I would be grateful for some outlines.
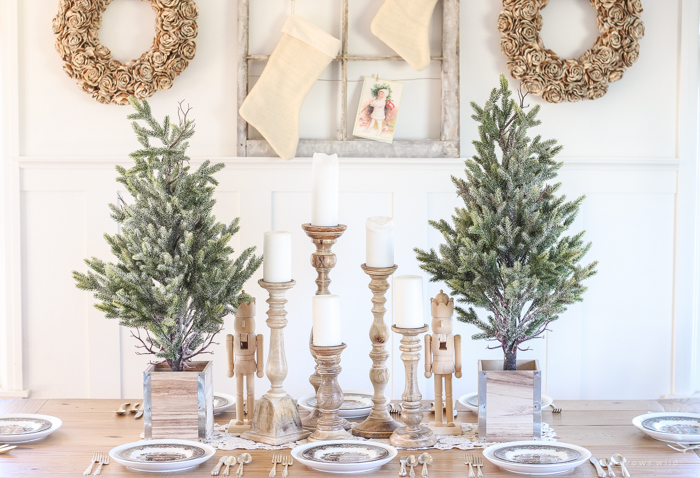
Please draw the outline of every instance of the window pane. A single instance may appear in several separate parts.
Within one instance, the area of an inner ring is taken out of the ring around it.
[[[392,56],[397,55],[393,50],[371,33],[370,26],[372,21],[384,0],[349,0],[348,15],[348,53],[352,55],[373,56]],[[442,30],[442,0],[439,0],[435,8],[430,25],[430,46],[431,56],[441,56]]]
[[[303,103],[300,116],[300,138],[321,139],[340,139],[341,112],[340,108],[341,102],[340,63],[334,61],[328,66],[319,79],[314,85]],[[249,75],[249,92],[253,88],[267,63],[263,61],[250,62]],[[283,98],[275,98],[275,92],[271,91],[267,93],[272,96],[273,104],[281,110],[287,107]],[[260,139],[261,135],[255,128],[249,125],[249,139]]]
[[[427,69],[421,72],[416,71],[406,63],[401,61],[369,61],[365,62],[348,62],[348,115],[346,121],[348,136],[352,139],[352,133],[358,110],[365,75],[374,77],[378,74],[380,78],[404,83],[403,93],[395,128],[394,140],[409,139],[427,139],[440,140],[442,104],[441,62],[433,61]]]

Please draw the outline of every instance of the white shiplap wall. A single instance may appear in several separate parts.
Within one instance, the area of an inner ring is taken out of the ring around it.
[[[542,136],[558,138],[565,147],[565,164],[560,177],[567,195],[588,195],[574,229],[585,229],[593,245],[589,258],[600,260],[599,274],[590,280],[584,303],[572,307],[524,357],[538,358],[545,371],[549,393],[556,398],[640,398],[692,391],[697,278],[695,217],[697,112],[697,1],[645,2],[646,33],[639,62],[600,101],[542,106]],[[30,389],[34,397],[137,397],[147,358],[134,355],[134,341],[112,321],[101,318],[88,294],[75,289],[70,271],[83,268],[82,258],[109,255],[102,233],[115,231],[106,206],[117,198],[114,163],[128,165],[127,154],[137,146],[122,107],[98,105],[63,74],[49,25],[56,3],[44,0],[0,0],[1,75],[3,115],[4,309],[0,321],[0,385],[10,390]],[[227,163],[219,178],[216,215],[225,221],[241,216],[242,229],[235,241],[238,252],[249,245],[262,246],[262,233],[273,228],[293,231],[295,289],[288,294],[289,325],[286,331],[289,371],[286,387],[295,397],[307,392],[312,363],[307,347],[315,273],[308,262],[313,245],[299,228],[309,214],[310,162],[231,158],[235,151],[235,1],[201,0],[197,57],[169,91],[158,93],[150,102],[158,115],[173,113],[176,101],[187,98],[198,124],[191,154]],[[371,215],[392,215],[396,221],[398,274],[420,273],[412,247],[436,247],[442,238],[427,226],[427,220],[448,217],[457,203],[449,175],[462,173],[462,161],[344,159],[341,168],[341,218],[349,227],[334,249],[339,258],[331,289],[343,297],[343,333],[349,348],[344,352],[341,383],[345,389],[368,389],[370,292],[360,265],[364,260],[364,220]],[[495,24],[501,6],[496,1],[461,3],[462,155],[471,155],[476,131],[470,118],[469,101],[483,102],[505,67]],[[126,59],[137,54],[151,42],[142,27],[153,23],[138,0],[114,0],[100,38]],[[584,49],[589,42],[590,13],[587,0],[559,0],[545,9],[545,40],[562,51]],[[267,53],[275,45],[289,2],[261,0],[255,6],[267,14],[252,16],[256,53]],[[475,390],[476,359],[499,357],[499,351],[485,351],[485,343],[468,340],[474,329],[459,323],[456,331],[463,335],[465,374],[455,387],[458,394]],[[324,119],[334,94],[327,83],[319,83],[305,104],[301,127],[307,137],[328,126]],[[381,2],[351,1],[351,33],[365,52],[381,54],[383,46],[368,33],[368,23]],[[414,132],[430,131],[431,107],[423,101],[428,83],[415,81],[417,118]],[[232,393],[235,384],[225,377],[223,338],[215,353],[216,389]],[[313,0],[297,0],[297,11],[334,32],[325,10],[315,9]],[[390,362],[393,373],[391,395],[398,397],[404,384],[396,337]],[[253,280],[246,290],[258,297],[258,332],[266,334],[263,292]],[[404,71],[381,65],[382,77],[406,77]],[[425,293],[435,296],[440,286],[429,283]],[[423,395],[432,396],[432,384],[422,383]],[[268,386],[265,379],[258,380],[257,391],[262,394]],[[355,76],[377,73],[375,64]],[[625,371],[618,376],[608,373],[612,366]]]

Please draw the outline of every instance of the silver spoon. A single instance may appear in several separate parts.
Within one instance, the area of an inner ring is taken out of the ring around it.
[[[605,458],[601,458],[599,461],[600,465],[607,468],[608,473],[608,477],[613,478],[616,476],[616,475],[613,470],[611,461],[609,459]]]
[[[407,476],[406,465],[406,458],[407,457],[403,456],[401,457],[400,458],[400,465],[399,476],[403,477]]]
[[[625,478],[630,478],[630,474],[626,468],[625,463],[628,461],[621,454],[617,453],[617,454],[612,455],[610,461],[611,459],[612,464],[616,465],[621,466],[622,476]]]
[[[411,455],[407,457],[406,463],[410,468],[409,478],[415,478],[415,474],[414,467],[415,467],[417,463],[417,458],[413,455]]]
[[[242,453],[242,454],[238,456],[237,460],[239,464],[239,467],[236,473],[236,477],[241,477],[243,474],[243,466],[244,464],[248,464],[252,462],[252,457],[250,454],[246,453]]]
[[[418,458],[418,462],[423,465],[423,467],[421,475],[422,477],[427,478],[428,476],[428,469],[427,467],[433,463],[433,457],[428,453],[422,453]]]

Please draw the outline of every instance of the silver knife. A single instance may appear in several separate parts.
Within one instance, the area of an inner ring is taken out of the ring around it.
[[[603,469],[596,458],[591,456],[590,461],[595,467],[597,471],[597,474],[599,478],[606,478],[607,474]]]

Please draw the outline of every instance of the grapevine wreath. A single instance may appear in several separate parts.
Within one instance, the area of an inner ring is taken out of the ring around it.
[[[53,20],[53,30],[57,37],[55,46],[64,63],[64,71],[72,78],[76,79],[82,90],[90,94],[100,103],[107,104],[112,102],[122,105],[128,104],[127,98],[132,95],[140,99],[148,98],[158,90],[168,90],[172,85],[174,78],[184,71],[196,54],[196,45],[198,8],[193,0],[149,0],[157,16],[155,28],[156,32],[151,48],[137,59],[123,64],[113,59],[110,50],[99,42],[98,31],[102,23],[102,14],[113,0],[60,0],[58,13]]]
[[[521,81],[525,89],[530,93],[542,96],[547,102],[558,103],[564,100],[574,102],[585,98],[593,100],[601,97],[607,92],[609,83],[620,80],[626,70],[639,58],[639,41],[645,34],[644,25],[640,18],[642,11],[641,0],[589,0],[597,13],[597,23],[600,34],[592,48],[583,53],[579,59],[562,59],[554,52],[546,48],[539,35],[543,22],[539,11],[546,6],[549,0],[503,0],[503,10],[498,19],[498,27],[502,34],[501,49],[509,59],[508,66],[513,77]]]

